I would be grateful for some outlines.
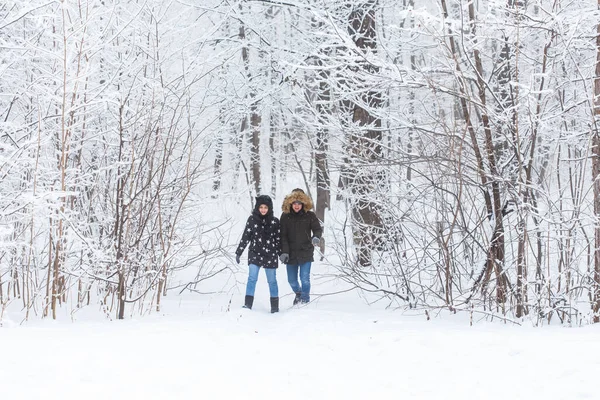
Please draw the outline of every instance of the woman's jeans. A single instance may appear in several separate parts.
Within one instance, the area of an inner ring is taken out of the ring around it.
[[[311,262],[307,262],[302,264],[296,265],[286,265],[287,271],[288,281],[292,289],[296,293],[301,293],[300,301],[306,303],[310,301],[310,280]],[[301,286],[298,281],[298,275],[300,279]]]
[[[261,267],[254,264],[249,264],[249,274],[246,289],[246,295],[250,296],[254,296],[256,285],[258,278],[259,272]],[[278,297],[278,287],[276,277],[276,268],[264,268],[267,279],[269,285],[270,297]]]

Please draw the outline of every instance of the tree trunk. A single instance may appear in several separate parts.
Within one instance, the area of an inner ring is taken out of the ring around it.
[[[122,103],[119,109],[119,144],[117,176],[118,176],[116,191],[116,198],[115,209],[116,213],[113,239],[115,243],[116,252],[115,257],[115,263],[117,270],[117,276],[118,280],[117,289],[118,300],[117,319],[124,319],[126,289],[125,274],[124,270],[125,266],[124,254],[125,238],[125,222],[126,218],[125,189],[129,174],[123,170],[121,166],[125,158],[125,143],[124,112],[125,105]]]
[[[221,179],[223,159],[223,150],[224,142],[223,135],[229,133],[228,124],[225,117],[225,113],[222,109],[220,114],[221,126],[221,130],[217,132],[214,166],[213,191],[213,198],[216,198],[220,189],[221,185]]]
[[[382,94],[369,83],[364,81],[358,81],[362,92],[361,99],[353,104],[353,110],[352,121],[354,125],[350,135],[350,152],[352,156],[348,180],[353,194],[353,202],[352,211],[355,241],[357,248],[358,263],[362,266],[370,266],[372,262],[371,255],[374,248],[379,244],[383,224],[381,219],[380,208],[374,199],[377,193],[377,188],[381,177],[373,173],[372,168],[376,162],[380,161],[382,156],[382,144],[381,119],[372,113],[382,107]],[[356,5],[350,14],[349,27],[349,32],[357,48],[365,55],[375,52],[377,47],[376,36],[376,20],[375,9],[377,5],[377,0],[368,0]],[[368,76],[377,75],[378,67],[361,59],[360,64],[361,70]]]
[[[596,47],[596,54],[597,58],[596,63],[594,81],[594,99],[593,103],[594,123],[592,137],[592,162],[594,202],[594,211],[596,216],[595,233],[594,264],[593,301],[594,323],[600,323],[600,224],[599,220],[600,216],[600,22],[597,26]],[[598,0],[598,5],[600,8],[600,0]]]
[[[331,113],[330,106],[331,98],[329,84],[327,80],[329,74],[325,70],[320,73],[321,80],[319,83],[319,93],[317,97],[318,124],[317,131],[317,145],[315,153],[316,179],[316,207],[315,209],[316,215],[324,226],[325,221],[325,210],[330,207],[330,180],[327,162],[327,157],[329,133],[327,126],[328,121],[326,117]],[[325,241],[321,240],[320,246],[321,254],[325,253]]]
[[[250,102],[250,124],[251,128],[250,133],[250,163],[251,177],[256,195],[260,193],[261,183],[259,149],[260,151],[260,134],[262,118],[259,112],[256,89],[252,83],[252,74],[250,70],[250,60],[249,49],[246,43],[246,33],[244,24],[241,22],[239,30],[239,40],[243,43],[242,52],[242,60],[245,68],[248,85],[250,91],[247,97]],[[240,10],[242,6],[240,3]]]
[[[493,271],[496,277],[496,299],[498,303],[502,305],[506,302],[507,286],[507,278],[503,271],[504,267],[504,255],[505,251],[504,240],[503,211],[497,166],[492,133],[492,128],[487,109],[486,91],[487,87],[483,76],[484,72],[481,57],[477,46],[474,45],[473,54],[477,76],[477,84],[479,99],[481,105],[480,110],[485,138],[486,155],[491,177],[493,214],[495,225],[488,253],[486,278]],[[476,20],[474,3],[470,2],[468,6],[469,10],[469,18],[472,26],[471,31],[471,37],[474,44],[476,43]]]
[[[518,219],[518,236],[516,268],[517,269],[515,298],[516,302],[516,317],[521,318],[525,311],[524,305],[527,269],[526,246],[528,239],[528,230],[527,223],[529,211],[528,206],[531,184],[531,169],[523,177],[524,164],[524,155],[521,149],[521,139],[519,135],[518,105],[516,100],[519,96],[518,74],[519,70],[518,60],[519,52],[519,30],[521,21],[519,15],[520,10],[513,0],[508,0],[507,7],[512,13],[505,13],[508,17],[507,24],[516,24],[516,37],[512,37],[505,34],[502,38],[501,47],[497,63],[498,67],[497,84],[498,102],[496,108],[496,114],[503,117],[497,119],[494,124],[495,128],[498,133],[496,147],[501,152],[513,151],[514,155],[512,165],[513,170],[509,179],[518,181],[519,195],[524,206],[520,208]],[[532,136],[530,166],[533,161],[535,150],[535,132]]]
[[[255,98],[256,94],[252,92],[251,96],[252,102],[250,123],[251,121],[251,144],[250,148],[251,152],[251,162],[252,180],[254,184],[254,190],[257,195],[261,193],[261,186],[262,188],[261,180],[260,157],[260,138],[262,118],[258,110]]]
[[[270,158],[271,180],[271,186],[270,193],[272,197],[275,197],[277,192],[277,160],[278,158],[275,135],[277,131],[278,114],[272,109],[270,119],[269,145],[270,153]]]
[[[318,83],[315,96],[317,113],[316,146],[314,155],[315,159],[316,179],[316,206],[315,211],[316,215],[323,225],[325,224],[325,210],[330,208],[330,187],[331,185],[328,164],[327,153],[329,149],[329,138],[330,134],[329,127],[332,111],[330,78],[332,73],[326,68],[324,68],[324,58],[330,57],[330,51],[326,50],[317,60],[318,74]],[[323,238],[320,243],[321,256],[322,258],[325,251],[325,241]],[[322,30],[321,23],[316,23],[313,20],[313,27],[317,32]]]

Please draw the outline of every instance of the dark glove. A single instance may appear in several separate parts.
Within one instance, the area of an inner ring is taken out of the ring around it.
[[[236,263],[239,264],[240,264],[240,257],[242,257],[238,254],[236,254]]]
[[[320,242],[320,238],[315,236],[315,237],[312,238],[312,245],[316,247],[317,246],[319,246]]]
[[[287,263],[289,260],[289,254],[285,253],[282,253],[279,257],[280,261],[283,263]]]

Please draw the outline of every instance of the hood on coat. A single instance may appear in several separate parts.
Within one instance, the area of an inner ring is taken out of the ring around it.
[[[292,203],[296,201],[300,201],[303,205],[303,210],[308,211],[312,210],[313,206],[313,203],[309,196],[304,193],[303,191],[295,189],[292,193],[286,196],[282,204],[282,211],[285,213],[290,213],[291,209]]]
[[[254,210],[253,211],[254,214],[259,217],[262,217],[259,211],[259,206],[265,204],[263,205],[267,205],[269,209],[265,217],[269,218],[273,216],[273,203],[271,198],[267,195],[261,195],[256,197],[256,201]]]

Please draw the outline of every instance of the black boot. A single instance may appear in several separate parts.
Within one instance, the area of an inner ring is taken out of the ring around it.
[[[295,295],[295,297],[293,301],[293,305],[295,305],[299,303],[301,298],[301,294],[300,292],[296,292]]]
[[[252,309],[253,302],[254,298],[254,296],[245,295],[245,303],[243,307],[244,308]]]
[[[279,312],[279,297],[270,297],[271,311],[271,313],[274,313]]]

